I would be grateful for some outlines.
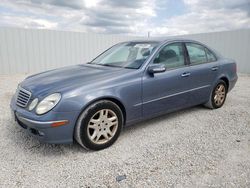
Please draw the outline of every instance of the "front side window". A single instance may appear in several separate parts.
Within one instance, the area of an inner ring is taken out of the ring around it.
[[[158,44],[157,42],[130,42],[126,43],[122,43],[114,46],[109,49],[99,56],[93,60],[90,64],[96,64],[106,66],[120,67],[127,68],[138,69],[146,60],[153,51]]]
[[[162,48],[156,57],[154,61],[154,63],[161,63],[165,65],[167,69],[170,69],[180,67],[185,65],[184,55],[183,51],[183,47],[182,43],[171,43],[173,44],[169,44]]]
[[[198,64],[206,63],[207,61],[207,59],[205,49],[202,45],[191,43],[186,43],[186,47],[189,55],[190,63],[191,65]]]

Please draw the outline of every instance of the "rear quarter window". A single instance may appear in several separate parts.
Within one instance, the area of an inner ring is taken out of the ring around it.
[[[207,54],[207,58],[208,62],[212,62],[217,61],[217,59],[215,55],[214,56],[213,51],[212,53],[209,49],[205,48],[206,54]]]

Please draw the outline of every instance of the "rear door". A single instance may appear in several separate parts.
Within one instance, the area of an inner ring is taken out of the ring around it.
[[[190,84],[192,88],[192,92],[189,94],[191,95],[190,102],[194,104],[199,104],[207,101],[210,95],[210,92],[214,82],[215,82],[218,72],[219,67],[218,64],[216,57],[211,51],[202,45],[195,43],[190,42],[186,42],[186,48],[189,59],[190,69]]]

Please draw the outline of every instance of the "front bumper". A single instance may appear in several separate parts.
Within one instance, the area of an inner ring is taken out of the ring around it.
[[[43,115],[39,116],[34,113],[35,112],[30,112],[24,109],[17,106],[14,99],[13,98],[10,105],[11,109],[11,112],[13,117],[19,125],[31,135],[35,137],[42,142],[49,143],[59,144],[64,143],[73,143],[74,128],[79,112],[75,111],[71,112],[54,112],[53,110]],[[53,123],[61,122],[62,121],[66,121],[68,122],[64,125],[59,126],[55,127],[52,127]]]

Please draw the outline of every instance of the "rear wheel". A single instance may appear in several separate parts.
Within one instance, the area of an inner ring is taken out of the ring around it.
[[[121,131],[122,126],[123,122],[123,115],[121,110],[118,105],[117,105],[111,101],[105,100],[101,100],[89,106],[80,116],[77,123],[75,130],[75,138],[78,143],[82,146],[87,149],[98,150],[106,148],[113,144],[117,139]]]
[[[227,91],[227,87],[226,83],[223,80],[219,80],[215,87],[214,88],[211,95],[210,100],[204,105],[210,108],[214,109],[222,107],[226,99]]]

